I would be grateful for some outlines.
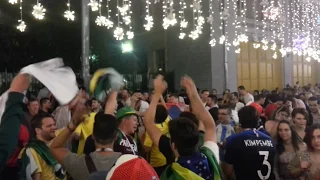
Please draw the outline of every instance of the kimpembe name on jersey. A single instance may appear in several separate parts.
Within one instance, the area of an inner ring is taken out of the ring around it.
[[[273,145],[272,140],[244,140],[244,142],[245,146],[249,147],[254,146],[269,147],[273,147]]]

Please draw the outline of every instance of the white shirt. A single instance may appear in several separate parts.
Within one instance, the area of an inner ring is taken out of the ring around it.
[[[243,97],[244,102],[248,107],[249,103],[248,105],[249,102],[254,102],[254,98],[252,94],[248,93]]]

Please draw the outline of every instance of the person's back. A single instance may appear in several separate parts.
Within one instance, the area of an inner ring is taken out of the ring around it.
[[[247,130],[239,134],[234,135],[228,138],[226,145],[225,161],[229,164],[232,164],[235,171],[236,179],[248,179],[252,180],[269,179],[274,179],[274,176],[272,170],[275,152],[275,147],[270,137],[263,133],[255,130]]]
[[[259,116],[257,111],[254,107],[250,106],[246,106],[239,111],[239,119],[243,132],[230,136],[227,140],[225,149],[226,149],[224,157],[225,164],[224,169],[225,175],[230,177],[233,176],[233,169],[237,179],[259,180],[262,179],[267,180],[271,180],[275,179],[273,172],[273,165],[276,149],[271,137],[257,130],[256,129],[259,123]]]

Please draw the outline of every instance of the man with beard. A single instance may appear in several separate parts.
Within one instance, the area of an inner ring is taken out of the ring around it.
[[[33,137],[29,142],[26,147],[22,152],[22,166],[21,173],[22,179],[43,179],[50,180],[63,179],[64,177],[61,170],[61,165],[55,160],[51,154],[48,146],[51,142],[56,136],[56,123],[52,116],[44,113],[40,113],[32,118],[31,123],[32,133]]]

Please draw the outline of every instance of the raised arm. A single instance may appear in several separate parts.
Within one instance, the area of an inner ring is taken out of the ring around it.
[[[16,147],[16,144],[18,140],[20,128],[20,117],[22,116],[23,100],[24,96],[23,92],[27,90],[29,86],[29,75],[25,74],[18,74],[13,80],[9,90],[1,96],[1,100],[2,108],[5,108],[1,118],[0,135],[0,172],[2,171],[9,157]],[[5,97],[5,96],[7,96],[7,101]]]
[[[165,81],[163,80],[163,76],[159,75],[154,81],[154,94],[152,95],[152,99],[149,107],[145,114],[144,124],[147,132],[149,135],[153,143],[157,146],[158,146],[160,137],[162,136],[162,133],[160,129],[156,127],[155,123],[154,123],[156,111],[157,106],[159,101],[162,96],[162,93],[166,90],[167,86]]]
[[[182,78],[181,82],[181,86],[186,89],[187,94],[190,100],[190,101],[192,108],[192,112],[197,116],[198,120],[202,122],[205,128],[205,131],[204,142],[209,141],[217,142],[216,141],[216,126],[214,121],[208,110],[206,110],[200,98],[195,85],[193,81],[190,77],[186,76]]]

